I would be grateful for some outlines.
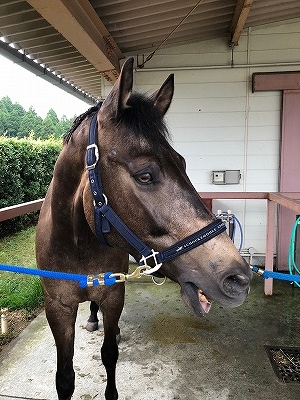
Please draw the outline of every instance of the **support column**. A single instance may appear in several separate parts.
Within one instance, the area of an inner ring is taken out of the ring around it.
[[[299,175],[300,169],[300,77],[300,71],[288,72],[260,73],[253,74],[252,81],[252,88],[253,92],[260,91],[270,91],[279,90],[283,92],[282,113],[281,142],[280,165],[279,188],[280,192],[300,192],[300,179]],[[296,213],[281,206],[278,208],[278,233],[277,256],[277,269],[282,270],[287,270],[287,259],[291,230],[296,217]]]

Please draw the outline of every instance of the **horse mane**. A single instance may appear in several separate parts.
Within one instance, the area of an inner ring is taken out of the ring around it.
[[[63,140],[64,144],[68,143],[73,133],[78,127],[86,117],[93,115],[97,112],[99,111],[103,102],[99,102],[94,106],[90,107],[88,110],[77,117],[76,118],[73,122],[73,123],[70,129],[64,137]]]

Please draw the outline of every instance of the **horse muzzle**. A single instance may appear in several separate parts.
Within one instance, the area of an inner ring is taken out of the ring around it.
[[[219,282],[212,283],[211,279],[209,280],[202,277],[199,278],[195,276],[185,277],[184,281],[180,282],[182,299],[187,306],[198,316],[203,316],[209,312],[213,301],[215,301],[222,305],[232,308],[241,305],[245,300],[250,290],[250,284],[252,277],[252,273],[250,269],[246,273],[239,271],[236,273],[226,273]]]

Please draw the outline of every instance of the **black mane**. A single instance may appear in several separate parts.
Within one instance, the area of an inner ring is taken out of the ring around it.
[[[153,107],[153,99],[140,93],[132,93],[127,103],[127,107],[112,120],[119,132],[123,131],[125,136],[127,137],[129,131],[135,139],[142,138],[146,139],[156,151],[160,151],[169,141],[170,135],[161,113]],[[98,112],[102,105],[101,101],[94,106],[90,108],[84,113],[77,117],[74,121],[70,129],[64,138],[64,143],[68,143],[73,133],[83,121],[87,117],[91,116]]]
[[[80,115],[74,120],[72,125],[70,129],[64,137],[63,141],[65,142],[63,143],[68,143],[73,133],[86,117],[93,115],[97,112],[98,112],[101,107],[102,103],[103,102],[100,102],[96,104],[97,105],[91,107],[85,112]]]

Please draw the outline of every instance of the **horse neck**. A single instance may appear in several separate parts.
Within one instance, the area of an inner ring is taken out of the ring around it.
[[[69,141],[64,146],[57,160],[54,170],[54,185],[53,190],[55,190],[60,197],[63,193],[65,197],[73,196],[79,187],[85,172],[85,159],[87,143],[87,129],[77,129],[72,135]]]

